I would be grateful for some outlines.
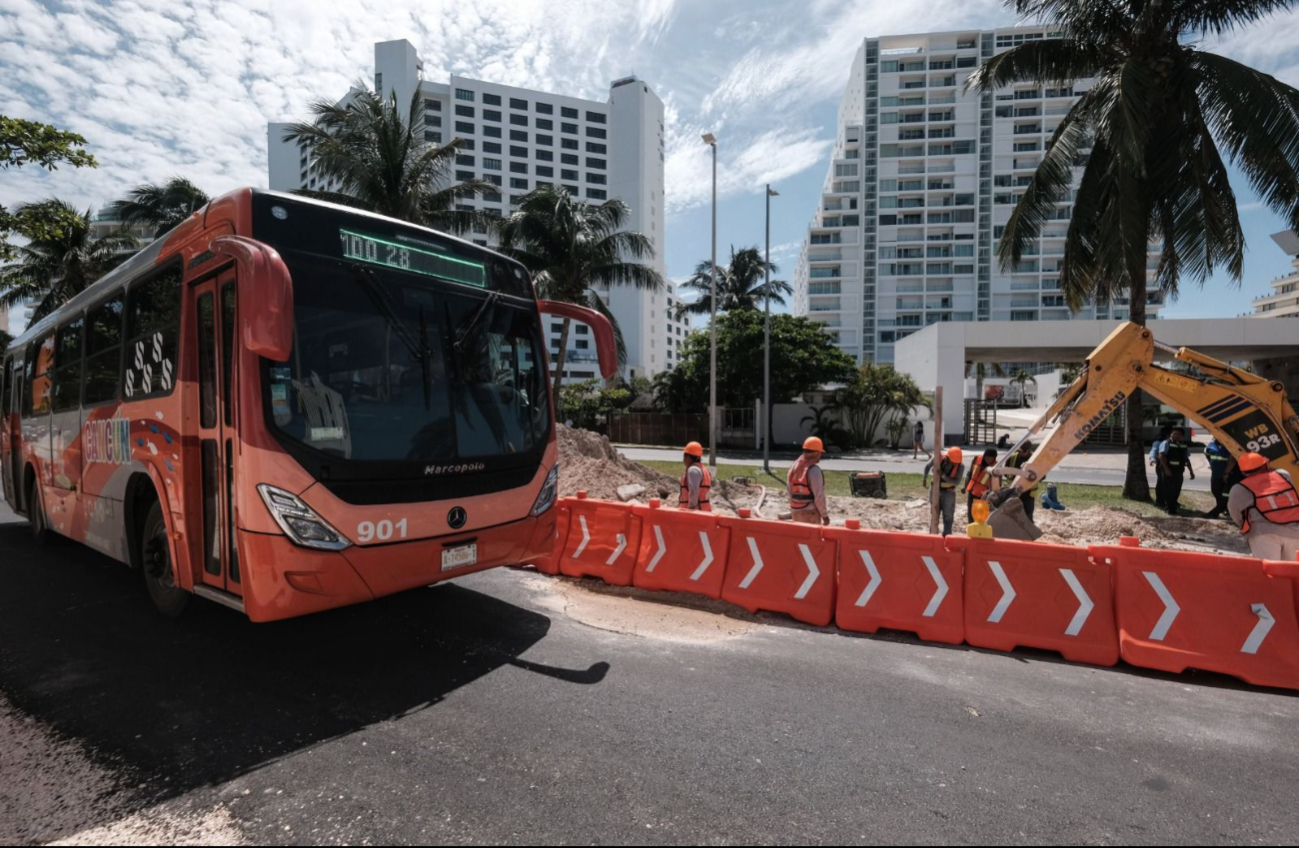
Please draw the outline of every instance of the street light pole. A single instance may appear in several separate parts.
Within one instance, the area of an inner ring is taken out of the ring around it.
[[[717,293],[716,289],[717,209],[717,148],[715,136],[711,133],[705,133],[702,138],[712,149],[712,254],[710,280],[711,314],[710,331],[711,336],[710,349],[710,400],[709,407],[710,467],[716,470],[717,460],[717,433],[718,429],[717,414],[716,380],[717,366]]]
[[[764,473],[770,475],[769,453],[772,436],[771,429],[772,415],[770,385],[770,306],[771,298],[770,261],[770,219],[771,197],[779,195],[768,183],[766,189],[766,230],[765,267],[764,271],[766,288],[764,326],[764,403],[762,428],[764,433],[763,446]]]

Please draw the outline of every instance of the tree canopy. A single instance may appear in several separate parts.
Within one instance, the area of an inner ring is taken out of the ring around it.
[[[58,129],[47,124],[0,115],[0,171],[32,164],[50,171],[56,170],[60,163],[78,167],[98,167],[94,157],[84,149],[87,142],[81,135]],[[7,240],[15,234],[31,240],[53,241],[64,238],[78,223],[76,210],[42,204],[30,204],[11,213],[0,203],[0,263],[16,257],[17,249]]]

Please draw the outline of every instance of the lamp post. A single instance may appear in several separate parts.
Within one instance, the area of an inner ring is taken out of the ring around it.
[[[717,359],[717,330],[716,326],[717,312],[716,270],[717,220],[717,146],[714,134],[704,133],[702,139],[712,150],[712,256],[710,268],[710,296],[711,302],[710,341],[710,391],[709,395],[710,459],[710,467],[715,469],[717,464],[717,433],[718,429],[716,387]]]
[[[771,429],[772,414],[770,388],[770,285],[770,219],[771,197],[780,195],[767,183],[766,190],[766,232],[765,265],[764,271],[766,292],[765,297],[764,334],[764,420],[762,425],[764,434],[763,447],[764,473],[770,475],[769,455],[772,436]]]

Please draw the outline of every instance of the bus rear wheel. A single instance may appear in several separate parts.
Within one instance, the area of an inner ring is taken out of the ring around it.
[[[140,547],[145,584],[152,602],[158,610],[168,617],[178,617],[185,609],[189,600],[189,593],[177,585],[170,550],[165,521],[160,503],[154,500],[144,521]]]

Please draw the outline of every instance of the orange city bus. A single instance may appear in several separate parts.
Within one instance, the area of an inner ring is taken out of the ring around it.
[[[344,207],[267,191],[241,189],[215,200],[16,339],[0,360],[0,461],[5,501],[29,520],[39,541],[57,532],[141,570],[150,596],[161,611],[176,616],[193,593],[241,611],[254,621],[271,621],[363,601],[491,567],[548,558],[556,534],[557,450],[541,312],[572,318],[591,326],[605,377],[616,371],[613,331],[603,315],[568,304],[539,302],[524,267],[492,251],[432,230]]]

